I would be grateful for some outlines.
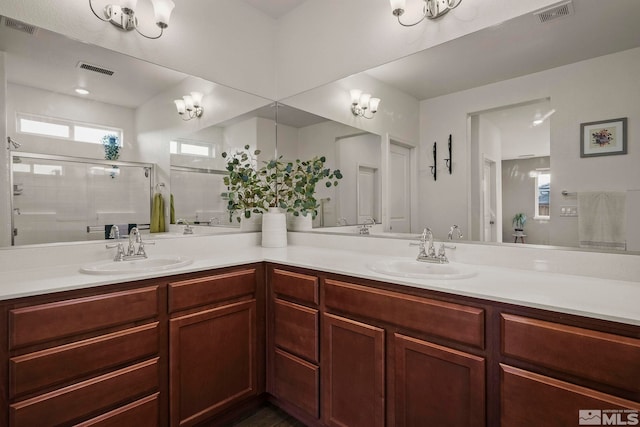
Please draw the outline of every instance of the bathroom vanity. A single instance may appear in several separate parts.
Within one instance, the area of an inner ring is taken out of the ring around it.
[[[93,276],[78,273],[78,265],[5,275],[13,284],[5,285],[0,317],[0,402],[4,408],[0,426],[68,425],[97,426],[173,426],[224,425],[269,400],[309,426],[388,426],[423,425],[425,419],[437,425],[468,426],[577,425],[579,410],[600,409],[631,420],[640,406],[640,313],[624,311],[634,303],[602,302],[604,312],[579,311],[602,295],[623,291],[625,301],[640,294],[639,283],[558,274],[477,266],[478,276],[457,280],[425,280],[395,278],[371,272],[363,264],[380,255],[351,251],[347,239],[343,249],[291,245],[283,249],[265,249],[246,243],[256,237],[206,236],[190,243],[210,248],[210,253],[176,270],[153,274]],[[578,282],[588,294],[598,282],[605,287],[600,295],[579,296],[565,308],[563,298]],[[183,238],[155,246],[157,252],[187,248]],[[540,282],[557,290],[547,296],[548,308],[537,301]],[[233,243],[245,246],[241,254],[224,256]],[[501,288],[505,283],[521,295],[522,303]],[[54,271],[59,277],[45,279]],[[620,306],[620,313],[609,311]]]

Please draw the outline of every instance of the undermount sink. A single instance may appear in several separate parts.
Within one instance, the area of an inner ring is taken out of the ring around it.
[[[408,278],[423,279],[437,279],[441,280],[462,279],[472,277],[476,275],[477,271],[470,266],[456,263],[441,264],[422,262],[414,259],[398,258],[385,259],[367,264],[367,268],[375,272],[392,276]]]
[[[139,259],[120,261],[103,261],[85,265],[80,268],[81,273],[98,275],[119,274],[140,273],[167,270],[183,267],[192,263],[194,261],[190,258],[177,256],[173,257],[169,256],[166,257],[158,256]]]

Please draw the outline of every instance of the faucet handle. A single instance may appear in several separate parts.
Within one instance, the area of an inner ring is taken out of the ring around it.
[[[444,243],[441,243],[439,247],[439,248],[437,256],[440,261],[447,264],[448,260],[446,256],[445,247],[446,247]]]

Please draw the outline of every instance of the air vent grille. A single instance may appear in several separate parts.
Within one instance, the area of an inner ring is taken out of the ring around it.
[[[534,13],[534,14],[538,19],[540,23],[544,23],[560,18],[568,16],[573,15],[573,6],[571,0],[551,7],[541,11]]]
[[[17,20],[9,17],[4,17],[5,25],[7,27],[19,31],[32,35],[35,35],[38,29],[38,27]]]
[[[106,75],[111,76],[115,73],[113,70],[106,69],[106,68],[95,65],[90,64],[83,62],[79,62],[78,64],[78,68],[98,73]]]

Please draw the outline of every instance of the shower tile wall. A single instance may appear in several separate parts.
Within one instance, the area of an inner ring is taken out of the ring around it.
[[[54,242],[104,239],[104,225],[111,224],[137,223],[148,224],[150,216],[150,178],[145,177],[144,169],[139,167],[122,167],[115,169],[104,165],[25,158],[20,158],[19,163],[13,164],[13,182],[14,186],[13,211],[14,228],[18,230],[14,240],[16,245]],[[96,227],[88,233],[88,227]]]

